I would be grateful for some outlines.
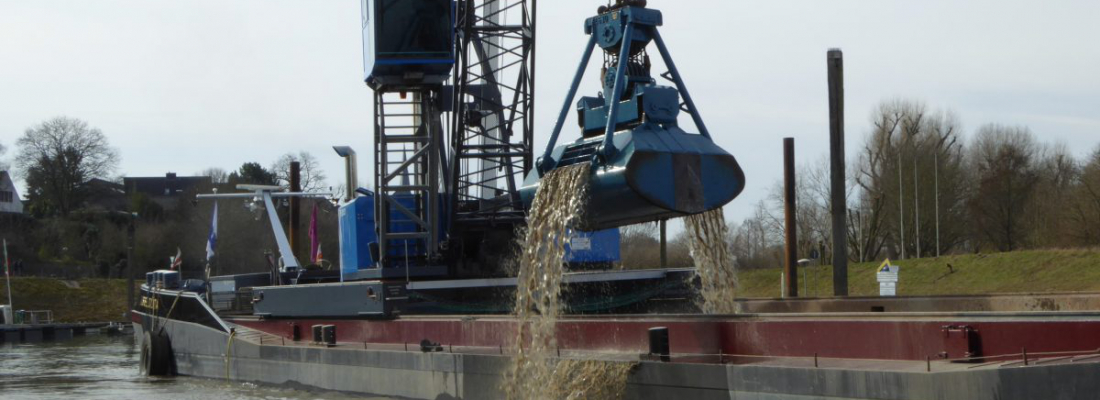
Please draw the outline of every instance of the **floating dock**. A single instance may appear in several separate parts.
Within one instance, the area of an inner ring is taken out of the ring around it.
[[[108,329],[114,327],[118,329],[125,326],[106,322],[99,322],[95,323],[61,323],[37,324],[0,325],[0,343],[38,342],[45,340],[65,340],[77,336],[83,335],[90,330]]]

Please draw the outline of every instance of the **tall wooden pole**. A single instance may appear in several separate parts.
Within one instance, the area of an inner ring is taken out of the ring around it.
[[[4,262],[5,274],[7,287],[8,307],[14,309],[13,305],[11,289],[11,282],[10,277],[11,269],[10,260],[8,256],[6,239],[3,240]],[[10,323],[10,322],[5,320],[5,323]]]
[[[127,230],[127,245],[126,268],[128,277],[127,282],[127,302],[126,316],[130,317],[131,310],[135,307],[135,268],[136,264],[134,258],[135,236],[135,220],[137,216],[131,213],[129,216],[129,224]]]
[[[784,182],[785,204],[785,260],[784,271],[787,297],[798,297],[797,254],[796,207],[796,190],[794,138],[784,138]]]
[[[299,241],[300,213],[300,201],[298,197],[290,197],[289,202],[290,210],[289,215],[288,234],[291,250],[296,258],[300,260],[304,259],[299,248],[300,240]],[[294,193],[301,192],[300,179],[300,163],[294,160],[290,165],[289,177],[290,191]]]
[[[848,296],[848,258],[846,189],[845,168],[843,56],[842,50],[832,48],[827,54],[829,98],[830,119],[831,191],[833,284],[835,296]]]

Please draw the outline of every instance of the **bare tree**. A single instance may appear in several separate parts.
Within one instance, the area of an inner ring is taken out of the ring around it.
[[[216,167],[211,167],[195,174],[198,176],[207,176],[211,178],[212,183],[216,185],[228,183],[229,181],[229,173],[224,169]]]
[[[1017,250],[1026,244],[1030,227],[1025,217],[1033,199],[1040,177],[1036,162],[1038,146],[1031,131],[1025,127],[1012,127],[994,124],[989,124],[980,128],[974,140],[971,153],[972,168],[977,175],[977,190],[971,200],[971,212],[977,237],[1001,251]]]
[[[1082,166],[1075,189],[1072,203],[1068,218],[1072,223],[1068,228],[1068,234],[1078,245],[1093,246],[1100,245],[1100,147],[1099,145]]]
[[[83,202],[81,188],[91,178],[107,179],[118,163],[118,152],[110,147],[106,136],[98,129],[90,127],[83,120],[67,117],[56,117],[26,130],[17,143],[19,151],[15,159],[16,166],[26,181],[31,208],[35,212],[47,214],[58,213],[65,216]]]
[[[654,268],[660,265],[660,247],[657,223],[644,223],[620,227],[621,240],[620,244],[621,254],[621,264],[624,269],[635,269]]]
[[[737,261],[739,268],[751,269],[775,267],[779,265],[782,255],[783,248],[782,231],[775,228],[778,226],[780,230],[782,225],[776,225],[773,215],[769,214],[767,203],[761,201],[755,208],[754,214],[739,224],[731,224],[729,229],[731,250]]]
[[[881,103],[872,115],[872,129],[857,160],[855,181],[860,193],[853,198],[853,219],[848,235],[856,244],[853,259],[871,260],[878,258],[884,248],[892,258],[900,255],[925,256],[945,253],[965,242],[967,231],[965,223],[968,176],[963,164],[963,149],[960,143],[961,127],[957,117],[951,112],[929,112],[923,104],[915,101],[895,100]]]
[[[9,167],[7,163],[1,159],[0,160],[0,171],[6,171],[10,168]],[[6,148],[1,142],[0,144],[0,156],[3,156],[6,152]]]
[[[1040,145],[1037,156],[1036,165],[1038,176],[1035,193],[1042,193],[1043,201],[1033,201],[1028,211],[1028,224],[1031,228],[1028,241],[1038,247],[1060,247],[1073,241],[1071,220],[1072,205],[1075,189],[1079,184],[1080,167],[1076,159],[1071,155],[1067,146],[1063,142],[1052,145]]]
[[[270,170],[275,173],[277,183],[285,188],[289,188],[290,184],[290,163],[296,161],[300,163],[300,183],[302,191],[308,192],[321,190],[326,187],[325,182],[326,177],[317,160],[308,152],[302,151],[297,154],[289,153],[285,154],[277,159]]]
[[[811,251],[823,246],[828,247],[831,242],[831,222],[829,206],[829,170],[828,159],[824,157],[813,164],[799,167],[796,176],[796,211],[798,243],[797,250],[800,257],[808,257]],[[782,238],[784,234],[784,194],[782,182],[776,182],[773,186],[765,206],[757,211],[762,224],[767,226],[769,238]],[[820,258],[825,256],[819,253]]]

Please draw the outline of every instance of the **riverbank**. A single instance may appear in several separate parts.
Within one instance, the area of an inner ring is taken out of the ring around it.
[[[892,263],[901,266],[898,294],[903,296],[965,294],[1084,292],[1100,292],[1100,249],[1069,249],[1065,250],[1037,250],[1002,253],[957,255],[897,261]],[[18,277],[12,279],[13,299],[16,309],[35,310],[52,310],[57,322],[120,321],[126,310],[126,281],[122,279],[96,279],[62,280],[47,278]],[[758,298],[778,297],[781,269],[741,270],[739,297]],[[875,275],[880,262],[850,264],[849,287],[851,296],[876,296],[879,290]],[[808,296],[829,296],[832,292],[832,266],[809,267],[807,281]]]
[[[995,294],[1010,293],[1100,292],[1100,248],[1081,249],[1035,250],[1000,253],[955,255],[936,258],[928,258],[893,261],[892,264],[901,266],[898,287],[898,296]],[[779,297],[781,268],[740,271],[739,297],[762,298]],[[877,296],[879,288],[875,275],[881,262],[849,264],[849,288],[851,296]],[[807,290],[810,297],[829,297],[832,293],[832,266],[812,266],[806,272]],[[799,281],[799,290],[803,289],[803,282]],[[799,279],[804,278],[800,268]]]
[[[14,309],[31,310],[52,310],[55,322],[93,322],[122,321],[127,310],[126,300],[127,294],[125,279],[96,279],[62,280],[50,278],[14,277],[11,282]],[[8,302],[4,297],[3,302]]]

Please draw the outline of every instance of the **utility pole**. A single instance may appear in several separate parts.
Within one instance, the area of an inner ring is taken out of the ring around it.
[[[785,256],[784,273],[786,277],[786,291],[787,297],[798,297],[797,260],[796,199],[795,162],[794,138],[784,138],[784,171],[785,227]]]
[[[856,210],[856,221],[858,229],[857,233],[859,241],[859,260],[861,263],[867,261],[865,260],[866,252],[866,240],[864,236],[864,230],[862,216],[862,210]]]
[[[8,255],[6,238],[3,241],[4,262],[6,282],[7,287],[8,303],[8,307],[14,309],[13,305],[11,289],[10,270],[11,269],[10,262]],[[5,323],[10,323],[10,321],[5,321]]]
[[[899,179],[898,183],[899,189],[899,197],[898,201],[899,205],[899,228],[901,259],[905,259],[906,252],[905,247],[905,236],[904,213],[903,186],[904,187],[902,168],[902,161],[901,144],[899,138],[898,151],[898,158],[897,162],[898,166],[898,175]]]
[[[135,264],[134,259],[135,237],[135,224],[136,214],[129,213],[129,224],[127,230],[127,245],[126,268],[128,277],[127,282],[127,307],[126,314],[128,320],[135,303]]]
[[[827,55],[830,120],[831,201],[832,221],[832,256],[834,296],[848,296],[848,271],[847,210],[845,172],[844,126],[843,52],[838,49],[830,49]]]
[[[921,258],[920,226],[919,188],[918,169],[917,161],[918,157],[917,146],[915,143],[914,148],[913,166],[914,180],[914,200],[915,204],[914,208],[915,216],[915,240],[916,258]]]
[[[941,255],[940,238],[940,217],[939,206],[940,208],[938,177],[938,169],[939,165],[938,160],[938,155],[941,147],[938,143],[934,156],[934,180],[935,202],[935,217],[936,251],[936,256],[938,259]]]

